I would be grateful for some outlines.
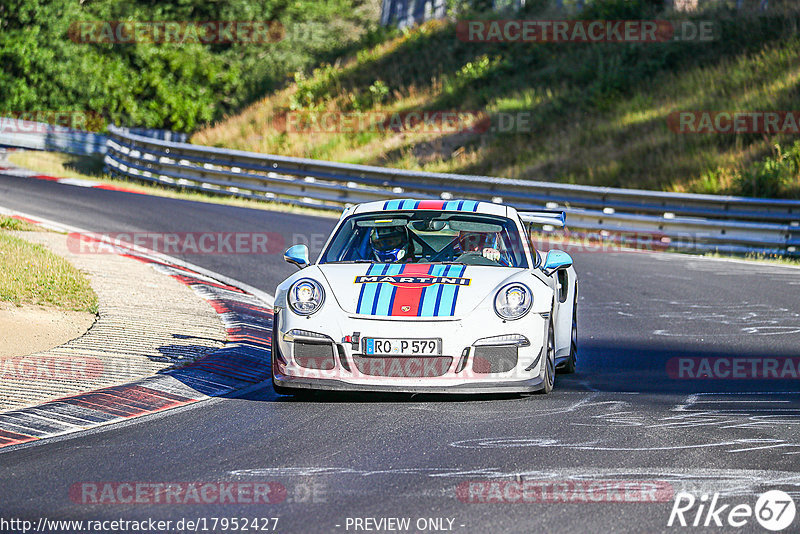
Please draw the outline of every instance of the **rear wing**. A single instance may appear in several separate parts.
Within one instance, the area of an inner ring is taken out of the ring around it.
[[[542,210],[540,211],[534,211],[518,212],[523,222],[528,224],[547,225],[562,227],[566,227],[566,215],[564,211],[548,210]]]

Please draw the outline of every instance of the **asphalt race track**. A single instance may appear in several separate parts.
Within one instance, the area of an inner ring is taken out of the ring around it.
[[[209,532],[212,518],[278,517],[277,532],[390,532],[358,519],[410,518],[411,531],[496,532],[677,532],[703,529],[667,525],[675,492],[686,491],[696,496],[719,494],[719,504],[755,504],[758,494],[771,489],[785,490],[800,504],[800,379],[673,379],[677,358],[800,357],[800,269],[654,253],[567,251],[572,252],[580,278],[578,373],[557,376],[555,392],[547,396],[461,397],[382,395],[325,395],[306,401],[276,395],[269,384],[235,398],[219,398],[125,424],[0,452],[0,508],[4,518],[205,520]],[[314,250],[332,227],[334,220],[78,187],[0,175],[0,205],[96,232],[144,231],[157,232],[277,232],[286,244],[310,242]],[[170,483],[202,482],[279,483],[286,493],[276,504],[84,504],[69,493],[74,484],[89,482]],[[295,269],[276,255],[190,255],[182,258],[274,294],[276,284]],[[533,481],[571,488],[569,503],[556,496],[543,502],[479,502],[519,481]],[[597,481],[618,481],[631,489],[654,483],[659,491],[623,503],[613,496],[597,500],[576,498],[574,488]],[[746,526],[716,531],[766,532],[752,516]],[[685,517],[693,522],[697,505]]]

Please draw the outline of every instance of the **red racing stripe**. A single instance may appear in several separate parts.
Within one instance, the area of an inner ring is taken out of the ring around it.
[[[398,284],[396,291],[392,308],[390,311],[390,316],[417,316],[424,287],[420,284],[408,285]],[[402,272],[396,277],[401,277],[404,275],[425,275],[429,273],[431,266],[422,264],[409,264],[404,266]]]
[[[444,207],[445,201],[425,200],[419,202],[417,209],[432,210],[442,210]]]

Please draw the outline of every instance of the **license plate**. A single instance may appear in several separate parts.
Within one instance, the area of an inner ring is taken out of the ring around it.
[[[367,355],[424,356],[441,355],[441,339],[415,339],[393,338],[364,338],[364,353]]]

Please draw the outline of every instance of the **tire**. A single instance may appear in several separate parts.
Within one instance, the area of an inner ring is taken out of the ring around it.
[[[548,334],[545,358],[544,367],[543,388],[537,392],[543,394],[548,394],[554,389],[555,375],[555,340],[553,324],[551,319],[548,329]]]
[[[272,368],[271,370],[272,380],[271,380],[275,393],[282,395],[293,395],[293,389],[280,386],[275,383],[274,375],[274,371],[276,363],[276,356],[279,351],[278,345],[276,341],[276,336],[277,328],[273,328],[273,333],[271,345],[271,364]]]
[[[295,395],[295,391],[298,391],[293,388],[287,388],[282,386],[278,386],[275,382],[274,379],[272,382],[273,388],[275,392],[276,393],[280,395]]]
[[[573,307],[572,325],[571,334],[570,353],[568,359],[561,368],[560,371],[565,374],[573,374],[576,370],[578,350],[577,343],[577,290]]]
[[[271,347],[271,364],[272,368],[271,372],[273,389],[277,394],[287,396],[292,396],[298,399],[304,399],[312,397],[316,391],[314,390],[303,388],[292,388],[276,385],[274,377],[274,373],[276,357],[281,352],[276,341],[278,333],[277,321],[274,319]]]

